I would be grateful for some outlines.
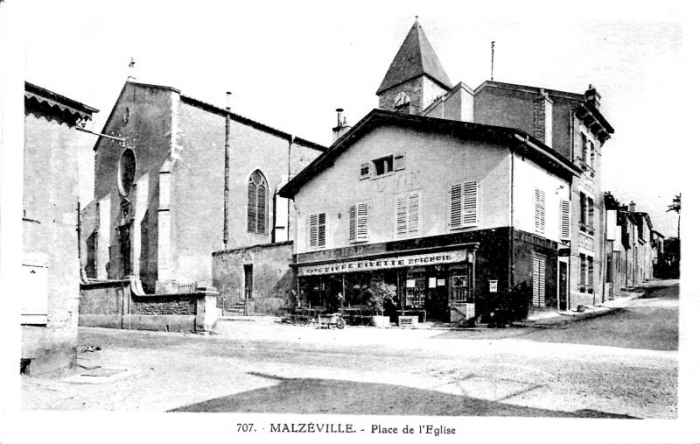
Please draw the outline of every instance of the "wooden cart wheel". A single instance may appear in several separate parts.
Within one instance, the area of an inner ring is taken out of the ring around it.
[[[343,329],[345,326],[345,322],[343,318],[342,317],[338,319],[336,323],[336,327],[339,329]]]

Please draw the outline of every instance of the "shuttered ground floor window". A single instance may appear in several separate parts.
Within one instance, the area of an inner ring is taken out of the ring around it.
[[[545,276],[546,264],[544,256],[533,252],[533,307],[545,307]]]

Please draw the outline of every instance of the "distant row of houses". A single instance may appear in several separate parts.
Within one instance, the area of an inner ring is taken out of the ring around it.
[[[389,287],[395,307],[405,313],[420,313],[423,320],[457,323],[487,319],[497,309],[507,309],[515,319],[545,310],[568,310],[613,298],[622,289],[652,278],[659,257],[660,233],[654,232],[648,215],[623,206],[601,190],[602,147],[615,131],[601,112],[600,94],[591,86],[582,94],[487,80],[474,90],[463,83],[452,84],[418,22],[414,23],[377,91],[379,106],[354,125],[348,125],[340,110],[329,148],[182,94],[175,88],[127,80],[95,144],[95,198],[78,213],[75,177],[75,150],[64,150],[70,137],[97,110],[29,84],[26,95],[25,278],[31,285],[31,307],[22,319],[25,338],[51,335],[66,339],[52,344],[41,339],[24,341],[23,357],[38,370],[75,357],[78,309],[82,324],[124,327],[155,314],[174,322],[200,322],[202,310],[210,312],[213,294],[219,315],[242,309],[251,314],[276,313],[295,305],[320,309],[363,306],[373,289]],[[47,161],[63,163],[42,189],[33,180],[48,171]],[[54,247],[30,234],[39,228],[58,244]],[[37,122],[57,135],[38,137]],[[75,302],[81,280],[80,308]]]
[[[633,201],[626,205],[621,205],[610,192],[605,192],[604,201],[606,213],[606,244],[605,248],[606,266],[606,290],[612,295],[618,294],[622,288],[634,286],[655,278],[679,277],[679,246],[678,238],[672,238],[666,239],[664,235],[654,229],[649,213],[636,211],[636,205]]]

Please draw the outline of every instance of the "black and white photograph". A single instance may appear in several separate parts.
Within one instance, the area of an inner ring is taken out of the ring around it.
[[[1,349],[0,444],[46,442],[349,441],[699,443],[693,422],[698,412],[698,299],[692,283],[697,197],[690,181],[694,175],[698,8],[690,1],[492,2],[173,1],[0,0],[0,327]]]

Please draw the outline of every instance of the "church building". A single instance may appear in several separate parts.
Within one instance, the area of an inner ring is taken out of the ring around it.
[[[84,252],[83,267],[88,280],[118,280],[133,276],[139,279],[145,292],[161,294],[190,292],[197,288],[215,286],[220,294],[219,306],[234,297],[254,297],[256,286],[275,287],[275,282],[288,274],[291,250],[289,201],[278,197],[277,190],[325,150],[322,146],[245,117],[185,95],[175,88],[130,81],[126,82],[95,146],[95,176],[94,199],[83,211],[82,227]],[[215,252],[237,250],[261,246],[281,248],[289,253],[276,253],[277,263],[260,271],[248,256],[227,273],[235,276],[235,281],[214,282],[212,256]]]

